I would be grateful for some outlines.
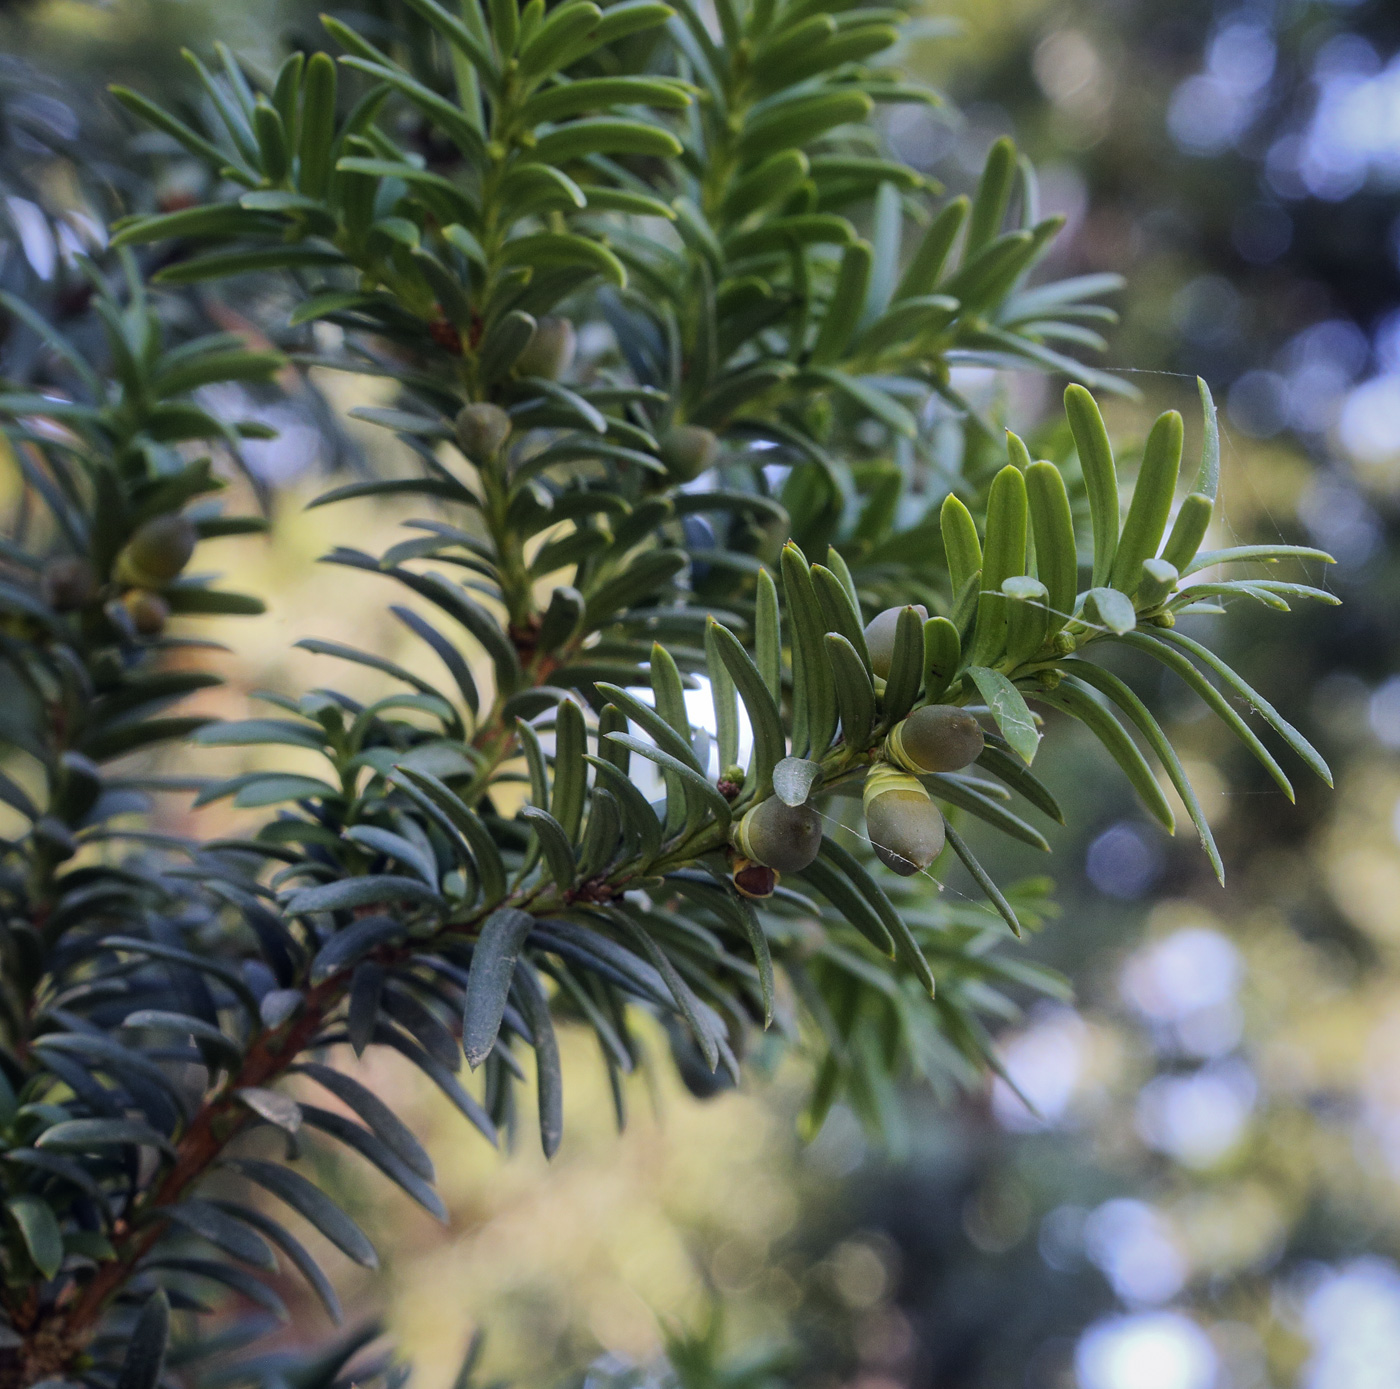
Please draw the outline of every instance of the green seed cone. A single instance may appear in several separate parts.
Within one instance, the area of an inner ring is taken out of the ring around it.
[[[157,636],[163,631],[170,615],[169,605],[159,594],[135,588],[123,597],[122,602],[137,632],[145,636]]]
[[[183,570],[192,556],[198,537],[194,524],[186,517],[177,513],[171,513],[150,519],[139,527],[118,556],[115,571],[119,581],[138,588],[160,588],[174,580]]]
[[[740,858],[732,875],[733,884],[743,896],[756,899],[771,897],[777,885],[778,873],[767,865],[758,864],[746,858]]]
[[[495,458],[512,431],[512,421],[506,411],[491,403],[472,403],[462,408],[455,418],[455,430],[457,442],[463,453],[473,464],[484,464]]]
[[[540,319],[528,344],[515,363],[514,370],[518,376],[532,376],[552,380],[558,379],[567,371],[573,360],[576,347],[576,336],[572,323],[560,317],[548,315]]]
[[[944,817],[915,776],[878,763],[868,774],[863,797],[867,833],[873,849],[883,864],[900,876],[911,876],[926,869],[942,852],[945,840]]]
[[[889,762],[908,771],[929,773],[958,771],[974,763],[982,754],[985,744],[982,727],[971,713],[957,706],[934,704],[919,709],[893,728],[887,738],[885,750]]]
[[[691,481],[713,465],[718,453],[719,441],[714,432],[702,426],[682,423],[669,429],[660,440],[660,456],[672,478],[678,481]]]
[[[898,619],[905,605],[884,609],[865,627],[865,638],[871,661],[872,673],[881,678],[888,678],[892,663]],[[916,604],[915,609],[923,622],[928,618],[926,607]]]
[[[796,872],[809,866],[817,856],[822,836],[820,816],[809,806],[788,806],[774,796],[756,806],[743,816],[734,835],[737,846],[748,858],[781,872]]]

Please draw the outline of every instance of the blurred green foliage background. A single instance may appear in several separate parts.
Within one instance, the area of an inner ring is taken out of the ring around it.
[[[930,4],[914,62],[951,100],[940,112],[898,106],[889,133],[902,156],[957,189],[971,184],[994,137],[1011,131],[1039,164],[1045,203],[1069,217],[1050,272],[1120,271],[1129,281],[1105,364],[1135,373],[1144,399],[1115,406],[1114,432],[1139,435],[1160,408],[1190,408],[1199,372],[1224,406],[1226,509],[1240,538],[1312,542],[1333,551],[1342,609],[1304,609],[1282,624],[1231,611],[1221,653],[1324,750],[1337,773],[1336,794],[1305,784],[1296,809],[1177,691],[1163,683],[1158,701],[1208,806],[1229,873],[1222,892],[1190,836],[1171,842],[1135,812],[1126,784],[1087,741],[1055,745],[1045,779],[1082,808],[1054,845],[1062,919],[1025,949],[1074,980],[1075,1005],[1043,1007],[1002,1040],[1007,1082],[955,1099],[912,1093],[894,1149],[876,1149],[839,1107],[813,1143],[799,1143],[800,1061],[774,1056],[739,1091],[697,1100],[664,1065],[632,1083],[628,1131],[608,1127],[603,1068],[581,1037],[569,1045],[570,1111],[560,1157],[492,1153],[406,1070],[376,1061],[367,1079],[410,1100],[406,1115],[429,1140],[453,1223],[443,1231],[394,1193],[344,1174],[365,1226],[388,1257],[392,1320],[427,1389],[447,1383],[472,1331],[488,1330],[482,1375],[553,1385],[604,1353],[645,1366],[669,1336],[691,1383],[985,1389],[1389,1389],[1400,1384],[1400,366],[1400,9],[1386,0],[1181,0],[951,0]],[[168,100],[184,91],[178,49],[221,39],[264,68],[316,24],[315,7],[283,0],[116,0],[0,5],[0,92],[4,148],[0,274],[37,273],[60,252],[35,209],[61,214],[78,244],[135,196],[122,163],[144,148],[101,90],[115,80]],[[274,539],[219,542],[238,586],[269,598],[269,616],[227,624],[229,685],[205,704],[228,718],[252,713],[251,691],[315,682],[317,659],[290,646],[299,635],[346,639],[392,655],[395,638],[372,581],[316,568],[332,537],[304,501],[382,441],[328,428],[325,405],[305,392],[260,402],[283,439],[258,456],[275,515]],[[1055,383],[1031,377],[964,382],[1031,434],[1050,413]],[[361,502],[362,547],[385,543],[401,515]],[[1040,869],[986,843],[998,876]],[[339,407],[365,400],[330,376],[314,384]],[[80,141],[97,178],[80,189],[68,155]],[[156,196],[173,207],[192,190],[167,185]],[[211,305],[233,323],[244,306]]]

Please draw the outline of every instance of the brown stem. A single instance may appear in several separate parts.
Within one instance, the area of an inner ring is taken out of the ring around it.
[[[93,1278],[69,1305],[42,1317],[33,1299],[27,1324],[16,1319],[16,1326],[24,1335],[23,1345],[0,1360],[0,1389],[20,1389],[67,1371],[80,1353],[112,1297],[127,1283],[136,1265],[152,1248],[167,1227],[161,1212],[179,1202],[186,1190],[210,1168],[230,1141],[252,1123],[254,1116],[236,1097],[241,1088],[267,1086],[295,1062],[345,992],[345,976],[338,976],[309,991],[303,1009],[287,1028],[264,1033],[253,1043],[236,1075],[204,1103],[176,1145],[176,1159],[160,1182],[139,1200],[117,1245],[117,1257],[100,1264]]]
[[[242,1088],[268,1086],[293,1065],[344,997],[350,975],[342,972],[308,991],[301,1011],[289,1025],[259,1035],[246,1054],[237,1074],[206,1100],[176,1144],[175,1160],[158,1184],[139,1198],[116,1241],[116,1257],[101,1264],[77,1297],[45,1314],[39,1310],[37,1291],[12,1310],[11,1322],[24,1338],[20,1348],[0,1352],[0,1389],[23,1389],[71,1370],[108,1306],[164,1232],[168,1223],[161,1213],[173,1205],[210,1169],[230,1142],[254,1122],[255,1116],[236,1097]],[[487,789],[494,773],[516,746],[515,730],[503,719],[504,698],[500,698],[471,741],[483,758],[468,794],[469,804]],[[531,652],[525,666],[531,684],[543,684],[573,654],[571,649],[556,653]],[[652,868],[661,870],[722,845],[724,835],[703,831]],[[390,947],[378,953],[387,964],[409,956],[411,947]],[[547,911],[550,902],[536,899],[537,889],[512,904]],[[472,931],[480,922],[476,917],[447,926],[453,934]]]
[[[159,1183],[139,1200],[117,1245],[117,1257],[102,1263],[82,1291],[65,1306],[41,1313],[36,1290],[20,1305],[8,1305],[13,1325],[25,1337],[21,1348],[0,1352],[0,1389],[20,1389],[66,1372],[81,1353],[104,1311],[166,1229],[161,1211],[177,1203],[192,1184],[206,1173],[230,1141],[246,1129],[255,1118],[236,1096],[245,1087],[267,1087],[294,1063],[345,995],[347,975],[338,975],[309,991],[302,1009],[289,1026],[260,1035],[245,1056],[238,1073],[203,1104],[176,1145],[176,1159]],[[484,756],[477,780],[484,791],[497,767],[509,756],[515,742],[514,730],[503,720],[503,698],[477,731],[472,743]],[[545,683],[562,658],[539,652],[526,667],[532,683]]]

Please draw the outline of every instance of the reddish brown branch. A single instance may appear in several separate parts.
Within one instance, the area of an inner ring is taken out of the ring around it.
[[[175,1160],[158,1184],[139,1199],[115,1241],[117,1257],[103,1262],[77,1296],[45,1313],[40,1310],[37,1292],[15,1311],[12,1323],[25,1339],[19,1350],[0,1352],[0,1389],[25,1389],[47,1378],[62,1376],[80,1355],[109,1304],[164,1233],[167,1223],[161,1212],[176,1204],[217,1160],[227,1145],[256,1119],[237,1097],[238,1089],[264,1087],[277,1080],[298,1058],[345,995],[348,976],[342,973],[308,991],[302,1009],[290,1024],[259,1036],[245,1056],[238,1073],[203,1104],[177,1142]],[[515,744],[515,730],[505,723],[501,699],[471,741],[485,759],[476,779],[485,785]],[[545,683],[564,657],[521,647],[531,684]]]
[[[0,1359],[0,1389],[23,1389],[46,1378],[58,1376],[71,1367],[111,1301],[164,1232],[167,1223],[160,1213],[180,1201],[189,1187],[207,1172],[228,1144],[256,1118],[237,1098],[238,1089],[268,1086],[296,1061],[344,994],[345,978],[338,976],[309,991],[301,1011],[289,1025],[261,1035],[247,1053],[237,1074],[202,1106],[176,1144],[176,1159],[159,1183],[141,1198],[125,1223],[127,1233],[116,1241],[117,1256],[99,1265],[93,1277],[70,1304],[41,1317],[35,1300],[27,1323],[15,1322],[25,1341],[7,1362]]]

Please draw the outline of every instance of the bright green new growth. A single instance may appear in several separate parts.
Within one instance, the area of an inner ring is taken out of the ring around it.
[[[339,19],[324,22],[341,55],[292,56],[261,95],[226,49],[217,74],[191,55],[212,128],[199,131],[129,91],[117,97],[211,171],[209,205],[117,224],[121,288],[86,261],[111,364],[98,370],[22,301],[2,303],[60,362],[62,391],[0,394],[26,493],[53,524],[6,547],[3,659],[23,693],[4,738],[38,770],[39,797],[0,774],[0,797],[25,826],[5,852],[0,1130],[7,1219],[1,1326],[25,1359],[0,1389],[61,1377],[95,1346],[99,1372],[128,1389],[157,1384],[187,1241],[243,1295],[282,1306],[258,1275],[289,1259],[338,1318],[335,1292],[306,1249],[261,1210],[198,1194],[217,1166],[273,1193],[361,1265],[375,1255],[352,1220],[293,1165],[245,1155],[242,1137],[263,1126],[353,1147],[418,1203],[443,1216],[427,1156],[384,1102],[327,1064],[336,1045],[392,1047],[423,1071],[490,1142],[521,1121],[519,1049],[535,1051],[540,1142],[551,1155],[562,1137],[558,1018],[592,1029],[624,1118],[625,1078],[642,1060],[638,1014],[664,1018],[709,1067],[736,1079],[753,1034],[771,1025],[821,1053],[808,1126],[842,1098],[875,1127],[900,1076],[976,1081],[1013,988],[1055,992],[1053,976],[993,951],[994,939],[1038,924],[1039,889],[997,885],[956,828],[968,815],[1026,846],[1049,849],[1031,816],[1065,817],[1030,767],[1045,730],[1036,703],[1078,719],[1104,744],[1158,820],[1173,818],[1139,738],[1180,794],[1218,874],[1222,863],[1175,751],[1141,699],[1087,650],[1126,644],[1182,676],[1291,794],[1284,772],[1207,671],[1325,777],[1321,758],[1272,706],[1173,622],[1239,596],[1274,606],[1327,593],[1296,583],[1213,578],[1216,565],[1326,556],[1282,545],[1200,553],[1218,489],[1219,443],[1208,391],[1201,472],[1169,531],[1183,437],[1174,411],[1153,426],[1126,512],[1096,390],[1123,387],[1053,349],[1113,279],[1027,284],[1058,223],[1035,218],[1034,175],[1007,140],[994,145],[974,196],[938,203],[927,180],[871,143],[875,105],[935,100],[882,61],[901,35],[891,11],[721,0],[716,31],[687,3],[409,3],[420,25],[371,41]],[[425,513],[382,557],[344,546],[326,557],[412,594],[394,613],[445,672],[429,681],[370,651],[308,637],[304,649],[374,669],[393,692],[366,707],[334,690],[269,695],[270,716],[223,724],[163,712],[217,677],[168,662],[167,620],[261,608],[185,572],[195,540],[259,527],[198,500],[221,486],[192,441],[229,451],[259,428],[216,420],[189,393],[327,359],[308,350],[315,321],[343,330],[333,367],[394,380],[394,402],[354,413],[395,433],[417,469],[339,486],[314,505],[409,496]],[[139,785],[114,761],[192,734],[195,744],[272,748],[264,768],[199,787],[198,802],[277,810],[247,841],[206,843],[150,836],[145,853],[102,857]],[[167,352],[132,248],[159,244],[165,287],[271,275],[290,300],[283,357],[212,336]],[[1006,443],[957,392],[953,353],[1064,373],[1079,475]],[[952,490],[908,527],[915,459],[942,407],[966,420],[966,463]],[[931,884],[956,858],[988,903],[944,902]],[[292,1073],[315,1079],[363,1124],[277,1088]],[[960,751],[914,761],[933,722],[954,730]],[[205,1080],[193,1103],[162,1068],[174,1055]],[[685,697],[707,675],[716,747]],[[315,771],[277,769],[279,748],[318,758]]]

